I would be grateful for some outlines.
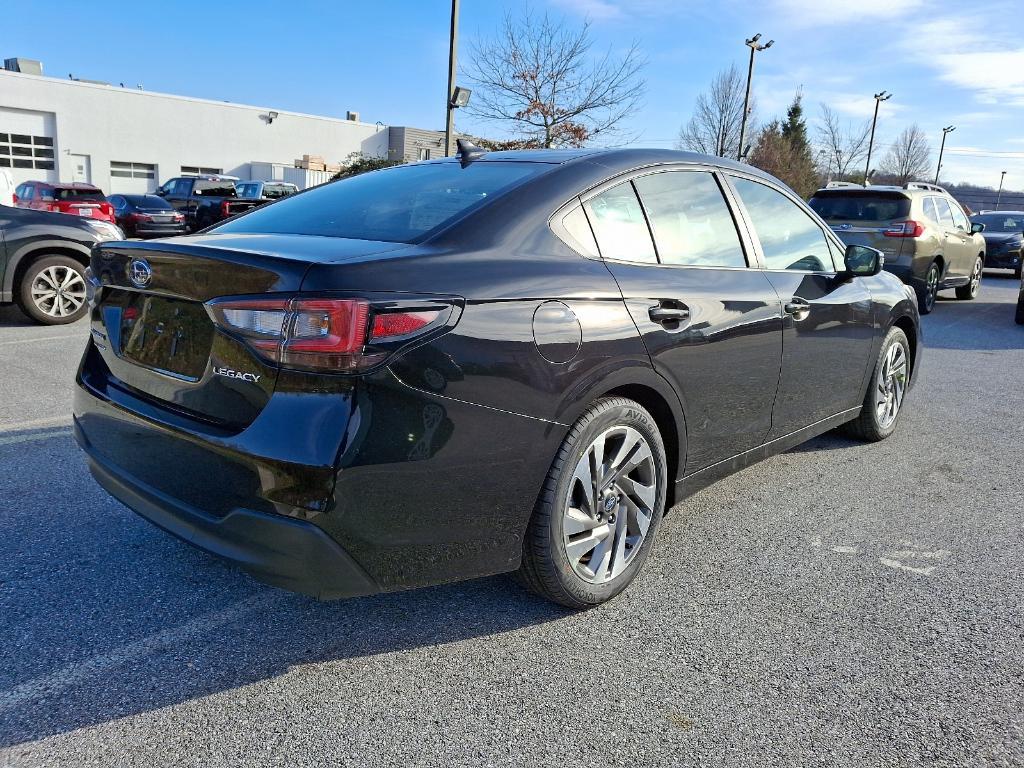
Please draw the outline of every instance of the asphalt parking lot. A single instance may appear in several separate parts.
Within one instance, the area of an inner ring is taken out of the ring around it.
[[[672,510],[644,574],[626,594],[606,606],[575,615],[527,595],[506,576],[405,593],[323,604],[266,587],[163,533],[107,497],[90,478],[68,430],[72,378],[87,332],[84,324],[54,329],[29,325],[13,307],[0,314],[0,765],[134,766],[343,765],[483,766],[584,765],[818,766],[1022,765],[1024,754],[1024,329],[1012,323],[1017,281],[989,272],[976,302],[942,301],[923,322],[927,349],[922,371],[893,439],[869,446],[830,434],[712,486]]]

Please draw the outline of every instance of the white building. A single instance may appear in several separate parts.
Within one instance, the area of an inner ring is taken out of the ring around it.
[[[328,174],[294,169],[294,161],[304,155],[322,156],[327,162],[343,162],[352,152],[379,157],[396,151],[390,144],[388,127],[351,120],[287,112],[281,110],[151,92],[132,88],[0,70],[0,168],[9,169],[17,184],[30,180],[92,183],[108,194],[151,191],[168,178],[190,173],[222,173],[244,178],[288,180],[304,187],[327,180]]]

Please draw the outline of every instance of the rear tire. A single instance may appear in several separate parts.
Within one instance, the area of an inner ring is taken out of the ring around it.
[[[958,300],[973,300],[979,295],[984,265],[984,261],[982,256],[978,256],[970,276],[969,284],[955,288],[956,296]]]
[[[1018,297],[1015,314],[1015,322],[1020,325],[1024,325],[1024,287],[1023,285],[1021,291]]]
[[[939,280],[941,276],[939,266],[937,262],[933,261],[929,266],[925,278],[925,287],[917,289],[919,309],[919,315],[926,315],[933,311],[937,296],[938,290]]]
[[[668,477],[664,444],[654,419],[636,402],[619,396],[598,399],[577,421],[561,445],[545,481],[524,538],[522,565],[516,576],[526,588],[547,599],[573,609],[582,609],[603,603],[623,591],[633,580],[647,558],[664,513]]]
[[[895,431],[910,378],[910,348],[905,332],[894,326],[889,331],[881,347],[864,400],[860,415],[845,426],[845,432],[858,439],[874,442],[887,438]]]
[[[85,267],[78,261],[63,255],[53,255],[40,258],[29,264],[21,276],[16,299],[21,310],[36,323],[47,325],[58,325],[72,323],[83,317],[88,310],[86,298]]]

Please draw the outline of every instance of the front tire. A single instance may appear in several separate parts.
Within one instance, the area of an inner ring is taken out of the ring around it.
[[[939,289],[940,271],[938,263],[933,261],[930,265],[926,273],[924,287],[917,290],[919,309],[919,315],[927,315],[933,311]]]
[[[847,432],[858,439],[873,442],[885,439],[895,431],[910,378],[910,348],[905,332],[894,326],[889,331],[882,345],[865,397],[860,415],[846,425]]]
[[[668,476],[664,445],[656,423],[649,413],[634,401],[617,396],[597,400],[576,422],[560,447],[542,489],[524,539],[522,564],[517,576],[528,590],[569,608],[582,609],[603,603],[623,591],[634,579],[648,555],[664,513]]]
[[[984,262],[983,257],[978,256],[970,276],[969,284],[955,288],[956,296],[958,300],[973,300],[978,296],[984,267]]]
[[[59,325],[75,322],[85,315],[88,309],[86,298],[85,268],[77,261],[65,255],[54,255],[41,258],[28,265],[22,276],[17,297],[17,304],[27,316],[37,323],[47,325]]]
[[[1019,294],[1015,314],[1015,322],[1020,325],[1024,325],[1024,287],[1023,285]]]

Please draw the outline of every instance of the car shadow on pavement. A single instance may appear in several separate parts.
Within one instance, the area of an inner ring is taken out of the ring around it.
[[[1015,303],[1002,302],[962,301],[952,299],[941,302],[932,314],[922,318],[922,324],[926,358],[929,348],[957,350],[992,351],[1024,348],[1024,328],[1015,323]],[[969,319],[971,324],[970,328],[961,327],[957,333],[948,333],[946,328],[963,323]]]
[[[464,639],[517,631],[566,616],[566,611],[525,592],[506,576],[326,604],[261,585],[234,568],[167,535],[106,496],[91,479],[67,429],[0,433],[0,464],[24,468],[0,473],[0,522],[5,534],[0,540],[0,749],[233,689],[301,670],[301,666],[458,642]],[[338,667],[338,687],[360,667]]]

